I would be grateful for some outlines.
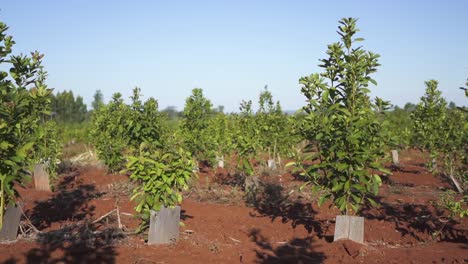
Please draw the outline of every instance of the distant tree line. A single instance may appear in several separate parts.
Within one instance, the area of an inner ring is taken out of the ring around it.
[[[81,123],[88,120],[92,111],[96,110],[105,105],[103,93],[99,90],[96,91],[93,97],[92,110],[88,110],[87,106],[84,102],[82,96],[76,95],[76,97],[72,91],[65,91],[67,90],[57,93],[52,96],[52,116],[57,122],[64,123]],[[406,103],[403,107],[395,106],[389,111],[398,116],[404,115],[402,116],[408,115],[416,109],[416,105],[412,103]],[[169,119],[174,120],[182,118],[183,114],[183,111],[178,111],[176,106],[168,106],[160,112],[166,114]],[[220,105],[212,109],[213,114],[224,112],[224,106]],[[455,103],[450,102],[448,106],[449,110],[455,108]],[[400,120],[402,119],[398,118],[396,119]]]
[[[72,91],[63,91],[53,95],[51,103],[52,112],[52,116],[57,122],[66,123],[80,123],[86,120],[88,115],[87,105],[83,102],[83,98],[80,96],[75,97]]]
[[[87,121],[92,111],[98,109],[104,105],[104,98],[102,92],[99,90],[95,91],[94,98],[92,105],[93,110],[88,110],[87,106],[84,102],[83,97],[78,95],[74,95],[73,91],[68,91],[66,90],[52,95],[51,103],[52,117],[54,120],[60,123],[81,123]]]

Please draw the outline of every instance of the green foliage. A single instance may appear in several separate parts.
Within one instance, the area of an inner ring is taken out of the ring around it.
[[[60,141],[66,144],[69,143],[88,143],[92,140],[89,134],[90,128],[90,122],[85,122],[81,123],[61,123],[57,124],[57,131]]]
[[[87,107],[85,103],[84,105],[83,99],[80,95],[75,97],[72,91],[64,91],[62,92],[58,92],[56,95],[52,96],[52,109],[54,118],[57,122],[64,123],[81,123],[87,119]]]
[[[447,104],[445,100],[441,95],[441,91],[437,90],[438,82],[435,80],[430,80],[425,82],[426,86],[426,91],[420,102],[411,116],[414,121],[414,144],[424,150],[429,151],[430,155],[428,166],[431,171],[437,171],[435,160],[437,157],[438,142],[441,136],[445,118],[446,118]]]
[[[188,182],[193,175],[192,171],[194,164],[191,158],[191,154],[181,148],[173,147],[167,148],[163,150],[150,147],[142,143],[139,151],[139,155],[128,157],[128,162],[126,166],[126,171],[131,172],[130,179],[138,185],[133,191],[132,200],[136,200],[138,204],[135,209],[141,216],[143,220],[140,230],[144,229],[148,226],[151,210],[159,211],[162,206],[169,207],[182,203],[182,197],[181,190],[188,190]]]
[[[455,107],[448,109],[447,104],[441,93],[437,88],[437,81],[431,80],[426,82],[426,92],[413,114],[415,135],[414,141],[424,150],[430,151],[430,158],[428,164],[429,169],[434,172],[441,172],[450,178],[461,192],[467,181],[464,166],[466,163],[466,151],[468,144],[468,114],[461,109]],[[438,168],[436,164],[443,164],[442,168]]]
[[[101,91],[102,90],[97,90],[94,95],[93,98],[92,106],[94,111],[99,110],[103,105],[104,107],[104,97]]]
[[[152,98],[149,99],[143,104],[140,99],[140,88],[133,89],[132,104],[130,105],[125,104],[119,93],[115,94],[109,104],[100,108],[93,112],[91,123],[91,134],[92,142],[96,148],[98,156],[108,167],[112,171],[119,171],[124,167],[126,155],[134,155],[142,142],[146,142],[154,146],[161,146],[164,141],[162,138],[165,130],[164,125],[164,118],[158,111],[158,105],[156,100]]]
[[[388,131],[391,142],[390,147],[395,148],[407,148],[412,146],[413,132],[413,121],[411,115],[411,108],[412,108],[410,104],[406,104],[406,107],[402,109],[396,106],[392,111],[386,111],[382,117],[383,121],[387,121],[383,123],[383,131]]]
[[[96,149],[98,157],[106,164],[111,171],[117,171],[122,168],[124,161],[124,150],[127,146],[128,141],[127,132],[123,125],[129,117],[129,107],[125,105],[120,94],[115,94],[113,97],[111,102],[107,105],[94,112],[91,121],[91,136],[92,142]]]
[[[180,127],[184,140],[186,149],[196,158],[209,161],[214,159],[214,145],[209,132],[210,119],[212,115],[212,110],[211,112],[212,104],[208,99],[204,97],[202,89],[198,88],[192,89],[192,95],[186,99],[186,103],[183,112],[183,116]]]
[[[468,87],[468,78],[465,84],[465,85],[466,87],[460,87],[460,89],[464,90],[465,96],[468,97],[468,88],[467,87]]]
[[[251,161],[257,156],[259,148],[259,131],[256,125],[255,118],[253,114],[251,101],[242,101],[240,107],[240,113],[233,116],[234,120],[235,127],[237,128],[234,132],[234,149],[237,155],[238,162],[237,169],[248,176],[252,176],[254,173],[254,167]]]
[[[34,159],[36,163],[41,163],[46,165],[46,170],[50,177],[52,181],[56,179],[57,176],[58,166],[61,163],[59,158],[61,154],[62,144],[58,134],[57,123],[51,120],[41,123],[38,129],[37,142],[34,149]]]
[[[269,154],[269,159],[276,159],[279,154],[286,155],[290,150],[293,143],[289,127],[290,123],[285,113],[283,112],[279,101],[275,102],[274,103],[272,94],[266,89],[262,91],[259,97],[259,109],[255,116],[255,120],[258,131],[259,137],[258,136],[260,150]]]
[[[465,166],[467,162],[466,150],[468,146],[468,114],[460,109],[454,108],[455,109],[448,110],[443,121],[443,125],[441,129],[440,137],[437,141],[437,152],[439,155],[435,158],[443,163],[442,173],[450,178],[456,186],[456,188],[462,193],[464,187],[465,189],[468,182],[466,170]]]
[[[160,112],[165,113],[170,120],[176,120],[182,117],[183,113],[176,110],[178,109],[174,106],[168,106]]]
[[[5,35],[8,28],[4,23],[0,22],[0,69],[9,68],[9,72],[0,71],[0,228],[2,227],[4,210],[7,204],[14,201],[17,194],[13,187],[15,182],[22,184],[26,176],[24,169],[32,164],[33,158],[32,153],[38,141],[38,134],[41,117],[51,114],[49,110],[51,90],[45,84],[46,73],[42,70],[41,61],[43,56],[37,52],[31,53],[31,56],[19,55],[10,55],[14,42],[11,36]]]
[[[357,19],[351,18],[341,19],[338,33],[341,37],[341,42],[329,44],[327,54],[329,58],[321,60],[324,72],[320,74],[314,74],[300,79],[303,94],[307,97],[308,105],[303,108],[307,114],[302,130],[303,137],[310,142],[308,149],[315,152],[307,158],[317,162],[306,168],[305,175],[309,177],[311,183],[316,183],[315,188],[320,188],[326,191],[325,195],[320,198],[319,205],[331,198],[339,209],[347,214],[358,212],[361,206],[366,203],[375,204],[370,196],[377,195],[381,181],[380,177],[371,171],[385,171],[380,161],[384,156],[384,135],[382,131],[382,126],[378,121],[373,111],[377,106],[372,103],[368,95],[370,91],[368,85],[377,83],[369,76],[377,71],[379,55],[363,50],[362,46],[354,47],[355,43],[364,40],[353,36],[359,31],[356,27]]]
[[[215,146],[215,152],[217,157],[225,156],[231,154],[233,150],[233,132],[235,128],[232,120],[229,116],[219,111],[214,117],[210,119],[209,134],[211,138],[210,141],[214,142]]]
[[[150,210],[159,210],[161,206],[172,206],[181,202],[182,197],[180,191],[188,187],[187,181],[192,175],[193,164],[190,154],[178,147],[177,139],[169,137],[165,121],[165,116],[158,111],[158,105],[156,100],[152,98],[143,103],[140,99],[140,88],[135,88],[131,97],[132,104],[128,105],[123,102],[120,94],[115,94],[109,104],[101,107],[93,112],[91,133],[98,155],[112,171],[117,171],[125,167],[124,173],[129,171],[131,180],[137,183],[132,198],[138,201],[136,209],[144,221],[140,227],[141,231],[147,226],[150,215]]]
[[[460,200],[456,200],[452,191],[448,191],[441,196],[438,205],[450,211],[450,218],[454,218],[456,217],[463,218],[467,216],[468,216],[468,207],[467,209],[468,197],[466,196]]]

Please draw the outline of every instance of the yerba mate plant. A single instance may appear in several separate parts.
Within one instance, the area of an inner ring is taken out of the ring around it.
[[[302,134],[310,143],[308,150],[313,153],[306,158],[314,162],[312,166],[304,167],[303,175],[309,178],[309,182],[314,190],[321,190],[325,192],[318,202],[322,204],[329,199],[344,213],[348,215],[357,213],[363,204],[377,204],[371,197],[377,194],[382,181],[376,171],[386,171],[382,165],[381,160],[384,156],[384,139],[381,125],[378,121],[373,110],[376,106],[369,97],[369,84],[377,85],[371,75],[377,71],[379,55],[366,50],[355,44],[364,40],[360,38],[355,38],[355,34],[359,31],[356,26],[357,18],[344,18],[339,22],[338,33],[341,38],[340,42],[329,44],[327,52],[328,58],[321,60],[319,67],[323,68],[324,72],[310,75],[299,79],[302,86],[302,93],[306,96],[308,104],[304,108],[307,114],[302,130]]]

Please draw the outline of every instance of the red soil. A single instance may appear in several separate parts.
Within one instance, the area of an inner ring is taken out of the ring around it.
[[[134,230],[140,221],[126,214],[133,213],[134,204],[128,199],[127,177],[120,175],[108,175],[103,171],[94,168],[82,169],[64,174],[53,193],[36,191],[30,186],[19,189],[26,214],[41,232],[36,239],[20,239],[13,243],[0,245],[0,263],[234,263],[467,263],[468,223],[466,219],[444,223],[446,213],[434,204],[442,192],[441,188],[451,188],[450,184],[428,173],[421,165],[422,161],[415,151],[401,153],[402,168],[394,172],[392,176],[385,179],[379,198],[382,207],[362,210],[362,215],[366,217],[365,230],[365,245],[348,242],[333,242],[334,218],[338,213],[336,209],[325,206],[319,207],[310,198],[281,196],[292,189],[298,192],[296,187],[303,182],[285,173],[280,184],[278,176],[269,176],[276,189],[261,199],[256,206],[234,205],[198,202],[193,198],[186,198],[182,205],[182,217],[185,227],[181,228],[180,240],[175,244],[167,246],[146,246],[142,236],[119,237],[115,230],[116,222],[88,224],[119,206],[122,224],[129,230]],[[215,172],[202,170],[200,183],[213,180]],[[433,239],[432,234],[442,229],[439,239]],[[83,236],[99,230],[95,236]],[[217,173],[227,175],[224,169]],[[275,193],[277,189],[284,192]]]

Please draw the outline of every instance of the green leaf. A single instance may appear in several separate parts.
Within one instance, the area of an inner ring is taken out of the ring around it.
[[[328,195],[323,195],[325,196],[321,196],[318,202],[318,205],[321,206],[330,198]]]
[[[333,192],[336,192],[342,189],[343,189],[344,184],[342,183],[338,183],[340,184],[336,184],[332,187],[331,191]]]
[[[373,207],[377,207],[378,205],[376,201],[371,198],[367,197],[369,198],[366,198],[370,203]]]

